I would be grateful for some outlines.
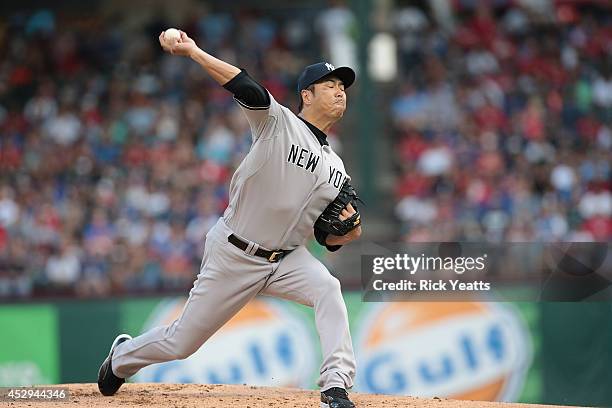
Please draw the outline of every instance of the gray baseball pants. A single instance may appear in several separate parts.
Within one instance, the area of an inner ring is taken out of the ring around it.
[[[247,254],[227,241],[228,236],[233,233],[221,218],[207,235],[204,253],[200,270],[180,317],[169,325],[154,328],[137,337],[118,345],[113,353],[112,366],[114,374],[122,378],[130,377],[142,368],[151,364],[186,358],[199,349],[201,345],[254,297],[259,294],[267,295],[294,301],[314,308],[316,327],[320,338],[323,357],[318,384],[323,391],[333,387],[352,388],[355,372],[355,362],[346,309],[338,280],[330,274],[324,265],[311,255],[304,246],[300,246],[276,264],[259,257]]]

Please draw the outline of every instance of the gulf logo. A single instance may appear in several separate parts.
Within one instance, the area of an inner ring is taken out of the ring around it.
[[[522,319],[513,308],[498,304],[474,302],[431,302],[378,304],[369,312],[357,336],[356,352],[359,370],[357,384],[361,392],[431,397],[435,396],[459,399],[499,401],[514,401],[518,398],[531,360],[532,348],[529,333]]]
[[[313,379],[314,362],[318,360],[315,354],[314,337],[300,316],[293,314],[282,301],[258,298],[252,301],[218,331],[195,353],[187,359],[151,365],[141,370],[133,379],[137,382],[193,383],[214,383],[259,385],[293,387],[310,387]],[[144,329],[172,323],[180,314],[185,302],[184,298],[163,301],[154,311]]]

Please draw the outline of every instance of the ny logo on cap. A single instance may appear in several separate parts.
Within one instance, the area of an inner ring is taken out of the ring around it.
[[[328,63],[325,63],[325,67],[330,71],[334,70],[335,68],[332,64]]]

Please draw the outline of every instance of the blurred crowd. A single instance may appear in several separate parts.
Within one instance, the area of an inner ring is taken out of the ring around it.
[[[403,69],[399,92],[390,102],[397,157],[396,214],[402,223],[402,238],[407,242],[453,240],[499,242],[562,241],[609,241],[612,237],[611,165],[612,161],[612,10],[607,2],[584,2],[582,8],[575,2],[556,2],[540,13],[517,6],[518,2],[459,2],[473,7],[459,7],[453,29],[439,29],[420,9],[406,8],[394,14],[394,29],[398,40],[400,65]]]
[[[189,288],[198,270],[206,233],[227,205],[229,177],[251,144],[248,124],[229,94],[188,60],[163,54],[156,39],[166,24],[159,20],[132,32],[114,18],[60,18],[48,10],[6,16],[0,37],[0,298],[52,294],[91,296]],[[454,27],[442,27],[421,9],[399,7],[390,18],[389,28],[397,40],[400,75],[386,97],[396,158],[396,216],[402,223],[400,234],[406,241],[467,240],[608,240],[612,237],[610,179],[612,135],[612,32],[609,14],[570,9],[550,20],[540,21],[517,6],[458,8]],[[275,18],[248,11],[236,14],[197,12],[184,27],[211,53],[246,68],[282,102],[293,109],[297,104],[294,84],[301,68],[334,47],[342,51],[355,16],[339,5],[307,18]]]
[[[227,205],[229,180],[235,168],[250,146],[250,129],[231,94],[209,79],[200,67],[189,60],[162,53],[157,36],[167,25],[160,21],[131,32],[112,19],[59,17],[46,9],[33,13],[12,15],[5,22],[0,40],[0,239],[0,296],[63,295],[95,296],[188,288],[198,272],[205,236]],[[246,12],[237,15],[203,12],[182,27],[212,54],[235,63],[241,63],[281,101],[293,107],[298,102],[293,89],[297,71],[315,50],[304,45],[311,35],[305,23],[291,25]]]

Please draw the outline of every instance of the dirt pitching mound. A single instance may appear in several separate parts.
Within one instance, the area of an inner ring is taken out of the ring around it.
[[[319,392],[309,390],[231,385],[167,384],[153,384],[131,383],[123,386],[115,396],[105,397],[98,392],[97,384],[67,384],[70,394],[69,402],[46,402],[38,405],[46,407],[82,407],[93,408],[102,407],[106,408],[118,406],[125,407],[204,408],[214,407],[268,408],[280,407],[295,408],[319,408]],[[472,401],[460,401],[434,398],[430,399],[367,394],[351,393],[351,397],[358,408],[375,407],[387,408],[412,407],[458,408],[477,407],[527,407],[531,405]],[[9,406],[23,406],[24,402],[33,405],[30,401],[8,402]]]

